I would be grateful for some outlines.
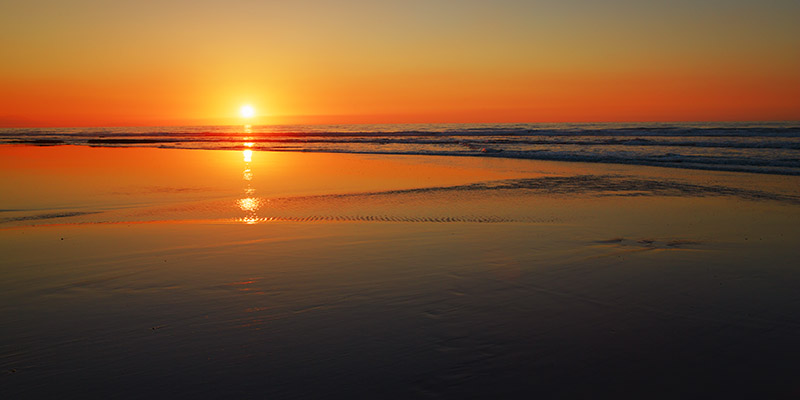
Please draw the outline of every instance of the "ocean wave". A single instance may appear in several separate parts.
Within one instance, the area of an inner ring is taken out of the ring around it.
[[[254,150],[386,154],[496,157],[544,160],[613,163],[795,175],[800,175],[800,122],[775,122],[771,123],[599,124],[406,124],[384,125],[289,125],[267,126],[202,126],[180,127],[0,129],[0,143],[47,146],[58,145],[75,145],[117,147],[129,146],[192,149],[240,150],[246,147]]]
[[[577,136],[568,138],[524,137],[514,137],[492,136],[476,140],[472,138],[460,136],[452,136],[433,138],[410,136],[352,137],[313,136],[300,138],[284,137],[255,137],[247,139],[247,143],[258,145],[271,144],[295,144],[299,145],[322,144],[419,145],[466,144],[487,145],[560,145],[587,146],[622,146],[637,147],[666,146],[712,148],[771,149],[787,149],[800,150],[800,139],[780,140],[755,138],[736,140],[704,140],[696,138],[681,138],[681,140],[658,140],[643,138],[597,138]],[[56,144],[95,145],[157,144],[168,143],[206,144],[208,148],[214,148],[214,144],[224,145],[233,142],[242,144],[241,138],[227,136],[223,137],[191,137],[179,138],[173,137],[127,137],[72,139],[43,138],[33,139],[13,139],[8,143],[52,145]]]

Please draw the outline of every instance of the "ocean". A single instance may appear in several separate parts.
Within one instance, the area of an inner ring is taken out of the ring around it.
[[[710,123],[656,123],[460,124],[297,125],[256,125],[86,128],[0,128],[0,144],[73,145],[112,147],[147,147],[222,150],[250,148],[254,150],[376,154],[434,155],[513,158],[524,159],[609,163],[711,170],[749,172],[800,176],[800,122],[714,122]]]

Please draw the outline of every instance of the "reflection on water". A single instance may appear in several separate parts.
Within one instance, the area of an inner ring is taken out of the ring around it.
[[[260,206],[261,201],[256,198],[248,197],[250,198],[245,198],[238,200],[238,204],[241,209],[245,211],[251,212],[255,212]]]
[[[253,147],[254,143],[246,141],[253,139],[249,137],[244,137],[243,146],[247,148],[242,151],[243,161],[245,164],[242,174],[242,178],[245,183],[244,192],[245,196],[237,201],[237,205],[242,211],[247,212],[245,216],[238,220],[248,224],[255,224],[260,220],[256,212],[261,206],[261,200],[253,196],[255,190],[251,184],[254,176],[250,164],[252,161],[253,151],[249,148]],[[244,133],[251,133],[251,125],[244,125]]]

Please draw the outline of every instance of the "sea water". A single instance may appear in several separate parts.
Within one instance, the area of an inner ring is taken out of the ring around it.
[[[227,150],[249,148],[254,150],[383,154],[444,155],[613,163],[713,170],[800,175],[800,122],[736,122],[724,123],[709,123],[498,124],[387,124],[365,125],[259,125],[81,128],[28,128],[0,129],[0,144],[123,146]]]

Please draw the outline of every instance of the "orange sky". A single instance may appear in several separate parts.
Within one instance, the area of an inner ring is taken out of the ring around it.
[[[13,1],[4,2],[0,23],[0,126],[95,126],[241,123],[237,111],[243,103],[253,104],[260,115],[251,123],[505,122],[757,120],[800,120],[800,2],[784,0],[635,1],[631,0],[493,1],[279,1]]]

